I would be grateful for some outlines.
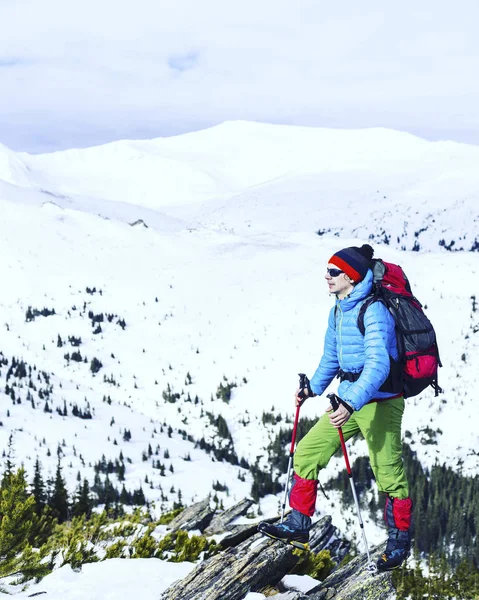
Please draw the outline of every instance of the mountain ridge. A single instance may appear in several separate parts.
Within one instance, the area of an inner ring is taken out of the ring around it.
[[[42,195],[36,199],[40,204],[47,193],[62,200],[61,206],[114,218],[135,222],[140,219],[148,226],[161,228],[170,218],[196,222],[190,226],[229,231],[243,235],[262,235],[270,230],[315,231],[327,237],[358,237],[405,250],[478,250],[479,196],[479,147],[451,142],[429,142],[408,134],[384,129],[356,130],[334,130],[240,122],[225,122],[210,129],[174,137],[145,141],[124,140],[91,148],[40,155],[28,155],[0,148],[0,179]],[[155,211],[163,215],[158,221]]]
[[[474,359],[479,347],[477,297],[478,251],[471,251],[477,231],[475,176],[467,160],[462,171],[459,155],[450,185],[436,179],[437,193],[425,207],[420,201],[422,180],[413,186],[424,165],[411,161],[394,170],[384,170],[384,160],[372,171],[284,174],[233,195],[151,208],[135,205],[133,199],[95,197],[85,194],[83,178],[71,178],[72,193],[66,193],[50,171],[39,188],[4,183],[0,184],[0,279],[4,284],[0,299],[1,347],[0,388],[2,392],[0,439],[3,449],[13,434],[17,464],[24,464],[30,479],[37,456],[50,477],[54,473],[59,453],[70,493],[77,487],[77,473],[93,482],[96,462],[125,456],[125,483],[130,491],[140,486],[159,512],[179,501],[192,502],[211,493],[227,506],[251,493],[254,472],[240,461],[269,474],[269,450],[281,428],[290,426],[294,406],[292,398],[299,372],[313,373],[320,358],[327,316],[334,299],[328,296],[323,278],[326,261],[338,248],[370,242],[380,257],[401,264],[438,332],[443,367],[439,376],[446,393],[435,399],[431,389],[407,404],[403,428],[425,469],[443,463],[467,475],[477,474],[474,388],[478,387]],[[331,510],[335,526],[351,530],[355,514],[333,494],[332,509],[318,501],[318,513]],[[279,496],[267,493],[257,504],[266,516],[278,514]],[[302,407],[302,416],[313,420],[324,412],[325,399],[315,399]],[[384,532],[369,515],[364,517],[372,543],[383,540]],[[321,476],[328,481],[344,468],[341,458],[334,458]],[[363,440],[350,444],[351,460],[367,454]],[[74,405],[94,418],[85,420],[73,414]],[[109,173],[98,165],[102,185],[108,186]],[[452,194],[457,182],[464,179],[467,185]],[[102,365],[96,373],[92,368],[94,358]],[[285,473],[276,473],[279,483],[284,483]],[[140,180],[146,190],[151,180]],[[426,223],[428,230],[415,235]]]

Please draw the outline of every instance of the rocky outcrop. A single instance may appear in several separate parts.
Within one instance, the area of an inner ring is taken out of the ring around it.
[[[174,519],[169,523],[168,528],[172,531],[176,531],[180,529],[191,531],[194,530],[199,530],[203,532],[212,520],[216,510],[210,507],[210,499],[206,498],[205,500],[194,504],[184,510]]]
[[[204,531],[204,535],[210,535],[221,534],[227,531],[231,531],[236,527],[231,523],[238,518],[245,515],[254,503],[252,499],[244,499],[230,508],[220,513],[215,514],[209,526]]]
[[[344,566],[336,570],[307,595],[299,596],[297,600],[395,600],[396,594],[392,582],[391,573],[371,573],[368,569],[367,558],[364,554],[357,557]],[[376,564],[377,560],[384,549],[384,544],[374,548],[371,554],[372,563]]]
[[[311,529],[310,534],[309,547],[312,552],[317,553],[321,550],[326,548],[330,551],[331,557],[338,565],[350,549],[350,543],[344,539],[337,536],[337,529],[332,524],[332,518],[328,515],[318,521]]]
[[[279,582],[286,573],[293,568],[298,559],[293,553],[293,547],[264,538],[261,534],[257,533],[236,547],[229,548],[222,553],[216,555],[201,563],[184,579],[174,584],[163,593],[160,600],[241,600],[248,592],[256,590],[266,585],[273,585]]]
[[[368,570],[366,557],[359,556],[341,568],[335,569],[331,575],[306,594],[284,588],[280,582],[296,565],[298,556],[293,547],[264,537],[258,533],[256,525],[239,525],[234,523],[238,516],[245,515],[253,503],[249,500],[245,500],[224,512],[213,512],[206,501],[191,506],[178,516],[169,526],[173,529],[199,529],[206,535],[228,534],[220,541],[224,551],[200,563],[183,579],[170,586],[161,596],[161,600],[242,600],[249,592],[262,591],[275,586],[279,593],[273,597],[282,600],[394,600],[395,594],[390,574],[373,574]],[[338,536],[329,516],[325,516],[314,524],[310,533],[310,550],[315,553],[328,548],[334,563],[339,564],[349,550],[349,543]],[[383,549],[382,545],[373,550],[372,557],[374,564]]]

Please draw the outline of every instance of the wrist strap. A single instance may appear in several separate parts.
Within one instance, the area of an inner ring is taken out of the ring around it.
[[[333,410],[337,410],[339,404],[340,404],[346,408],[351,415],[354,411],[354,408],[351,406],[345,401],[335,394],[328,394],[327,397],[330,401],[331,405],[333,408]]]
[[[345,401],[342,399],[338,397],[338,399],[339,403],[345,407],[349,412],[351,414],[354,412],[354,408]]]

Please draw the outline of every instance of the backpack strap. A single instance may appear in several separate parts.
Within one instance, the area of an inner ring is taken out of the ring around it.
[[[390,367],[389,374],[386,380],[379,389],[380,392],[397,393],[398,389],[402,389],[402,377],[403,367],[401,361],[396,361],[389,355]],[[388,308],[386,301],[381,297],[376,294],[372,294],[363,301],[358,314],[357,325],[363,337],[365,333],[364,317],[369,306],[375,302],[380,302]],[[346,380],[352,383],[356,381],[360,378],[362,371],[356,373],[346,372],[340,369],[337,375],[341,382]]]
[[[360,310],[358,314],[357,325],[363,337],[365,334],[365,329],[364,320],[365,314],[367,310],[371,304],[377,301],[385,303],[381,298],[379,298],[375,295],[371,295],[366,298],[361,306]]]

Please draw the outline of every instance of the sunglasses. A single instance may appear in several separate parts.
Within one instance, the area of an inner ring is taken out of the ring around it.
[[[334,278],[339,276],[341,274],[345,272],[338,269],[332,268],[327,268],[326,271],[328,274],[329,275]]]

